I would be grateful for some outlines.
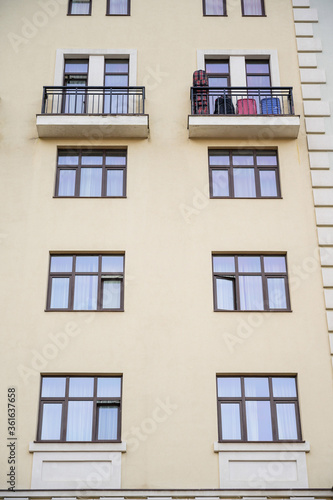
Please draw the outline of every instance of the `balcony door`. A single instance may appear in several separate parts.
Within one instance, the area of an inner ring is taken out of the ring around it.
[[[86,89],[88,80],[88,60],[84,59],[77,60],[65,60],[64,81],[64,86],[66,87],[63,98],[63,108],[61,112],[71,114],[82,114],[86,113],[87,99]]]
[[[258,113],[263,114],[272,114],[266,112],[262,107],[263,100],[266,102],[269,97],[267,96],[271,96],[271,82],[269,62],[268,60],[246,60],[246,75],[248,91],[249,96],[253,96],[256,102]],[[269,90],[265,92],[264,88],[268,88]],[[256,89],[251,92],[251,88]]]
[[[105,78],[104,85],[106,88],[104,98],[104,114],[127,114],[129,106],[129,92],[128,88],[129,84],[129,59],[107,59],[105,62]]]
[[[205,63],[205,68],[208,79],[208,84],[210,89],[209,94],[209,114],[214,114],[216,107],[216,101],[220,96],[224,97],[227,93],[227,91],[222,89],[230,86],[230,80],[229,61],[224,59],[215,59],[211,60],[207,59]],[[216,91],[212,90],[216,88]]]

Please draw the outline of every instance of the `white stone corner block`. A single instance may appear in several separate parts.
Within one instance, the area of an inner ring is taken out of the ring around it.
[[[311,99],[316,100],[316,99],[320,100],[321,98],[321,88],[319,84],[302,84],[301,89],[302,87],[302,93],[303,99],[307,100]]]
[[[313,188],[313,190],[314,202],[315,206],[333,206],[333,189],[331,188]]]
[[[333,245],[333,227],[317,227],[319,245]]]
[[[292,3],[293,7],[296,8],[306,7],[310,7],[310,0],[293,0]]]
[[[316,168],[323,169],[329,169],[329,157],[327,152],[310,152],[309,155],[309,159],[311,168],[318,169]]]
[[[307,133],[320,134],[325,133],[325,123],[324,118],[318,118],[307,117],[305,120],[306,131]]]
[[[313,25],[310,23],[295,23],[295,32],[297,37],[313,37]]]
[[[326,83],[326,74],[325,70],[312,68],[302,68],[304,69],[300,69],[301,83],[307,84],[320,83]],[[314,54],[307,54],[307,56],[316,55]],[[304,54],[298,54],[301,55],[306,55]]]
[[[323,101],[307,101],[303,103],[304,109],[304,115],[307,116],[330,116],[330,109],[329,102]]]
[[[315,209],[317,225],[320,226],[332,225],[333,227],[333,207],[316,207]]]
[[[322,52],[322,43],[320,39],[316,38],[297,38],[297,48],[298,52]]]
[[[328,328],[329,332],[332,332],[333,330],[333,311],[326,311],[326,313]]]
[[[326,308],[331,309],[333,309],[333,289],[327,288],[325,290],[324,288],[325,302]],[[331,347],[333,347],[333,343],[332,345],[333,339],[333,334],[330,334],[330,337]]]
[[[312,170],[311,172],[312,184],[313,187],[332,187],[333,189],[333,170]]]
[[[312,135],[307,135],[307,137],[308,147],[309,151],[333,151],[333,136],[332,136],[325,134],[310,134]]]
[[[331,247],[326,246],[320,248],[320,255],[321,265],[324,266],[333,266],[333,248]],[[330,267],[322,267],[322,272],[324,275],[324,269],[330,270]],[[324,282],[324,286],[329,286],[331,285],[325,283],[325,280]],[[329,278],[329,272],[327,277]]]
[[[317,9],[313,8],[295,8],[297,9],[293,9],[294,19],[295,22],[318,22],[318,14]]]
[[[332,287],[333,285],[333,268],[329,267],[324,267],[323,269],[322,267],[323,283],[325,287]],[[322,257],[322,251],[321,253],[321,259]],[[325,256],[324,257],[325,259]]]
[[[318,63],[317,62],[317,55],[314,53],[299,53],[298,56],[299,64],[300,68],[317,68]],[[301,73],[301,82],[302,80],[302,71]],[[306,83],[308,82],[303,82]]]
[[[333,354],[333,334],[329,334],[330,346],[331,354]]]

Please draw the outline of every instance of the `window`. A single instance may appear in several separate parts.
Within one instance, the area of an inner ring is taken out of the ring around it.
[[[283,311],[290,310],[287,275],[286,260],[285,255],[245,255],[215,254],[213,258],[214,304],[215,311],[253,311],[257,310],[264,311]]]
[[[71,15],[90,15],[91,13],[91,0],[69,0],[68,14]]]
[[[119,311],[123,310],[123,296],[124,254],[110,254],[108,255],[51,255],[48,293],[47,310],[55,310],[59,311],[70,310],[75,310],[79,311],[88,310],[98,310]]]
[[[226,0],[203,0],[203,12],[204,16],[225,16],[226,14]]]
[[[264,60],[258,59],[260,60],[246,60],[246,69],[247,87],[251,88],[252,87],[271,87],[270,69],[268,60]]]
[[[210,88],[221,88],[230,87],[229,59],[207,59],[205,62],[205,67],[208,80],[208,84]],[[219,95],[219,91],[217,94],[213,93],[209,96],[209,113],[213,114],[217,111],[218,101],[217,96]],[[228,97],[225,98],[228,99]]]
[[[277,151],[261,150],[209,150],[209,162],[210,198],[280,198],[280,192]]]
[[[65,61],[64,78],[64,86],[69,88],[65,90],[62,103],[63,108],[61,112],[72,114],[81,114],[86,112],[86,90],[83,89],[87,86],[88,76],[88,59],[71,60],[70,59]]]
[[[126,172],[127,154],[125,150],[58,150],[57,171],[55,197],[126,197]]]
[[[122,377],[118,376],[42,376],[41,389],[38,432],[37,441],[83,442],[112,441],[120,441],[121,411]]]
[[[107,15],[130,15],[130,0],[107,0]]]
[[[265,16],[264,1],[265,0],[241,0],[242,6],[242,15],[245,16]]]
[[[267,442],[290,441],[301,441],[301,434],[297,390],[296,377],[284,376],[217,376],[217,383],[218,422],[219,430],[219,441]]]
[[[106,93],[104,99],[104,113],[120,114],[124,113],[128,113],[128,106],[129,66],[129,59],[106,59],[105,64],[105,78],[104,83],[105,87],[123,87],[123,89],[117,88],[116,92],[111,96]]]

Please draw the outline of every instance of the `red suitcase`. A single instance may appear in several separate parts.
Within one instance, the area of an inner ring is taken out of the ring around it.
[[[257,107],[255,99],[249,98],[247,99],[239,99],[237,102],[237,112],[238,114],[247,115],[256,115],[257,113]]]

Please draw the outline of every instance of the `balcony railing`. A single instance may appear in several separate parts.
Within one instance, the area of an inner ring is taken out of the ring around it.
[[[279,115],[294,115],[294,105],[292,88],[288,87],[260,87],[255,88],[239,87],[191,87],[191,115],[252,115],[268,116]]]
[[[145,113],[145,87],[99,87],[95,86],[83,87],[53,86],[53,87],[43,87],[43,97],[41,113],[46,114],[100,115],[116,115],[120,114],[131,115],[140,115]]]

